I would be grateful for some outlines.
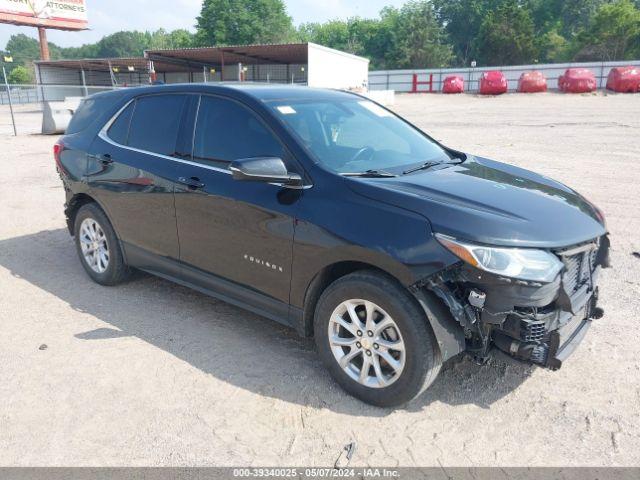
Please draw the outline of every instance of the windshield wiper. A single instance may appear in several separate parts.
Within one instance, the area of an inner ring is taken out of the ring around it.
[[[457,161],[429,161],[422,164],[416,167],[407,170],[403,172],[403,175],[415,172],[421,170],[425,170],[433,167],[439,165],[456,165],[464,162],[464,159],[461,158],[457,158]]]
[[[403,175],[415,172],[421,170],[429,169],[430,168],[434,166],[442,164],[444,162],[434,161],[428,161],[416,167],[407,170],[403,172]]]
[[[340,173],[341,176],[354,177],[368,177],[379,178],[396,177],[397,175],[387,172],[383,170],[377,170],[372,169],[362,172],[346,172]]]

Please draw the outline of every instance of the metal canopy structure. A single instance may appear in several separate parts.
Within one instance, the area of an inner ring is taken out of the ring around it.
[[[308,42],[285,44],[261,44],[171,49],[153,49],[145,51],[143,57],[125,58],[75,59],[37,62],[38,85],[49,86],[116,87],[143,85],[155,82],[172,83],[239,81],[298,84],[329,88],[360,88],[366,84],[368,72],[368,59]]]
[[[158,73],[200,71],[204,68],[209,69],[213,68],[222,70],[225,65],[236,65],[240,63],[247,65],[259,65],[268,64],[279,65],[308,64],[308,43],[298,44],[278,44],[234,46],[149,50],[145,52],[145,57],[76,59],[36,62],[40,67],[53,67],[79,70],[108,72],[114,68],[125,71],[131,66],[137,71],[148,72],[149,61],[153,61],[154,69]]]
[[[148,74],[148,60],[142,57],[132,57],[128,58],[101,58],[42,61],[36,62],[39,67],[45,67],[64,68],[74,70],[79,70],[105,72],[115,69],[117,70],[128,71],[129,67],[133,67],[135,71],[141,71]],[[163,65],[160,61],[156,66],[157,71],[175,71],[175,65]]]
[[[308,64],[308,43],[300,43],[296,44],[264,44],[176,49],[149,50],[145,52],[145,57],[154,62],[184,66],[190,68],[222,68],[226,65],[242,63],[250,65],[267,64],[281,65],[302,64]]]

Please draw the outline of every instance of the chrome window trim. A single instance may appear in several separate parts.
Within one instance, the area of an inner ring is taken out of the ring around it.
[[[139,98],[157,95],[198,95],[198,104],[193,128],[192,139],[192,151],[193,151],[195,140],[195,135],[202,96],[209,94],[204,93],[178,92],[173,92],[169,93],[160,93],[148,95],[141,95],[133,98],[128,101],[109,119],[98,133],[98,137],[111,145],[131,151],[149,155],[176,162],[226,174],[227,175],[233,175],[229,169],[224,169],[207,165],[200,163],[169,156],[132,147],[120,144],[111,139],[108,135],[108,131],[120,115],[128,106]],[[270,183],[268,184],[282,188],[306,190],[312,188],[313,184],[305,185],[301,187],[293,187],[282,184]],[[211,96],[218,97],[217,95],[208,95]],[[277,140],[281,143],[281,140]]]
[[[177,158],[124,145],[117,143],[109,137],[107,132],[123,111],[132,103],[137,100],[138,96],[130,100],[120,109],[116,112],[100,131],[98,135],[101,139],[114,146],[135,152],[154,156],[160,158],[173,161],[184,164],[203,168],[209,170],[224,173],[228,175],[232,175],[229,170],[218,168],[187,160]],[[183,95],[189,95],[187,92]]]

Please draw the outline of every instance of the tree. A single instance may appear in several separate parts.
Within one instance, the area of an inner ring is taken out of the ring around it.
[[[385,56],[389,53],[389,46],[394,44],[391,40],[392,30],[388,22],[381,20],[354,17],[347,20],[335,20],[324,23],[308,23],[300,25],[296,34],[296,41],[317,43],[329,47],[345,51],[353,54],[365,56],[370,59],[372,68],[386,68]]]
[[[194,46],[194,35],[186,29],[178,29],[173,31],[168,34],[168,44],[171,46],[167,48],[188,48]]]
[[[122,31],[104,37],[97,43],[97,56],[105,58],[108,57],[123,57],[142,56],[149,42],[148,36],[141,32],[135,31]]]
[[[571,53],[569,41],[559,33],[557,27],[550,30],[536,37],[536,45],[540,55],[539,60],[544,63],[558,63],[570,60]]]
[[[28,84],[33,83],[33,78],[32,71],[24,66],[20,65],[11,70],[7,77],[8,83],[11,84]]]
[[[487,13],[482,23],[477,39],[479,61],[485,65],[514,65],[533,62],[537,60],[537,50],[535,42],[534,24],[529,11],[514,0],[505,3],[494,10]]]
[[[284,42],[292,38],[294,31],[292,21],[288,15],[283,0],[204,0],[200,15],[197,19],[197,29],[196,40],[199,44],[212,46],[223,45]]]
[[[40,51],[38,41],[24,34],[11,35],[6,45],[6,50],[10,51],[15,63],[22,64],[23,62],[35,60],[40,58]]]
[[[503,0],[434,0],[433,2],[436,14],[440,24],[444,25],[446,30],[453,45],[454,52],[460,65],[467,65],[477,56],[477,47],[476,42],[483,20],[488,12],[493,11]]]
[[[316,43],[329,47],[356,54],[360,49],[358,39],[352,36],[352,32],[350,27],[351,19],[346,21],[340,20],[335,20],[324,23],[310,23],[302,24],[298,30],[298,40]]]
[[[413,0],[402,6],[400,10],[388,7],[381,12],[382,21],[387,23],[394,32],[394,43],[389,45],[390,51],[386,56],[388,60],[392,59],[397,68],[430,68],[448,66],[453,58],[453,52],[445,32],[437,20],[435,11],[432,2],[425,0]]]
[[[146,40],[146,49],[165,49],[188,48],[194,45],[194,35],[187,30],[180,29],[169,32],[163,29],[159,29],[154,32],[145,32]]]
[[[561,34],[570,39],[588,26],[595,13],[608,0],[564,0],[561,2],[562,6],[560,13],[560,18],[562,26]]]
[[[608,61],[632,59],[640,53],[640,10],[629,0],[618,0],[614,2],[601,5],[591,20],[587,28],[578,35],[575,59],[580,61],[595,60],[603,60]]]

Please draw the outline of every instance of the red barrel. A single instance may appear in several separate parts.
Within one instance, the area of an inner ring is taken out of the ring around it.
[[[606,88],[615,92],[630,93],[635,93],[640,92],[640,68],[636,67],[628,66],[626,67],[618,67],[612,68],[608,76]]]
[[[560,90],[566,93],[587,93],[595,91],[597,87],[594,74],[590,70],[583,68],[571,68],[566,70],[565,74],[559,77],[558,82],[558,86]]]
[[[517,91],[521,93],[530,93],[547,92],[547,80],[542,72],[534,71],[530,72],[526,72],[521,75],[518,82],[518,87]]]
[[[464,93],[464,79],[460,76],[455,75],[453,76],[449,76],[444,79],[442,92],[448,94]]]
[[[479,93],[483,95],[499,95],[507,92],[508,88],[507,80],[502,72],[498,71],[489,71],[482,74],[480,78],[480,84]]]

